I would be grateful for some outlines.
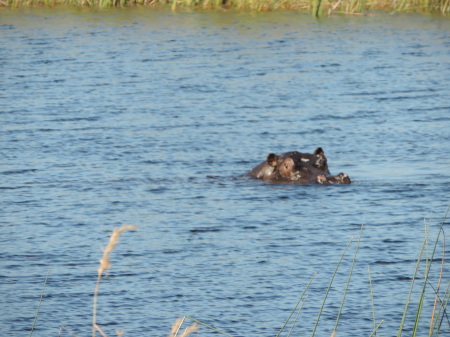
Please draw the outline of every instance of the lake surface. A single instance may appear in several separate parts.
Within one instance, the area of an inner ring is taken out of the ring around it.
[[[92,306],[98,263],[113,228],[132,223],[140,230],[125,232],[111,257],[112,267],[100,285],[97,322],[110,337],[122,328],[127,336],[166,336],[176,318],[188,315],[234,336],[276,336],[312,276],[317,272],[293,335],[311,335],[325,292],[343,250],[351,238],[355,238],[343,260],[330,291],[316,336],[330,336],[336,319],[362,223],[364,229],[337,335],[369,336],[373,329],[368,267],[372,278],[376,321],[384,320],[377,336],[396,336],[426,226],[430,225],[430,248],[450,201],[450,19],[425,15],[336,16],[317,21],[306,14],[286,12],[260,13],[238,13],[230,11],[182,12],[148,9],[104,10],[0,9],[0,143],[0,330],[2,336],[29,336],[47,272],[51,269],[33,336],[57,336],[62,325],[80,337],[91,335]],[[241,176],[266,158],[267,154],[291,151],[311,152],[320,145],[326,152],[331,173],[346,172],[354,184],[334,186],[269,184]],[[421,333],[426,335],[434,292],[428,285]],[[410,335],[421,282],[417,279],[405,335]],[[442,289],[448,286],[450,273],[448,262],[443,271]],[[437,287],[438,258],[430,282]],[[450,332],[448,319],[442,322],[441,336]],[[203,326],[200,336],[218,335]],[[423,265],[417,277],[423,278]]]

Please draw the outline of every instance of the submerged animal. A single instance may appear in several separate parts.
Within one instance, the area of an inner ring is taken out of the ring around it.
[[[256,179],[262,179],[269,182],[278,183],[313,184],[350,184],[351,181],[347,174],[341,173],[337,175],[331,175],[328,166],[325,154],[322,148],[318,147],[312,154],[297,152],[288,152],[278,155],[271,153],[267,156],[266,160],[244,175]]]

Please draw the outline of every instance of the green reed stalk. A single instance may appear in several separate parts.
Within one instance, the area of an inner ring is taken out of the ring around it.
[[[424,239],[421,248],[419,252],[419,256],[418,256],[414,273],[410,287],[409,293],[406,301],[404,310],[399,329],[396,337],[400,337],[402,333],[405,322],[407,311],[410,301],[414,284],[419,268],[421,260],[422,255],[424,250],[427,239]]]
[[[277,0],[272,0],[270,9],[273,10],[275,9]]]
[[[298,320],[300,314],[302,310],[305,303],[306,303],[307,295],[306,295],[305,299],[303,301],[301,306],[291,327],[291,328],[288,333],[287,336],[288,337],[290,336]]]
[[[446,312],[446,308],[447,308],[450,296],[450,283],[449,281],[446,291],[444,292],[444,296],[442,300],[440,300],[440,305],[437,313],[436,318],[434,321],[433,331],[436,331],[436,336],[438,336],[440,331],[440,328],[442,324],[444,317],[445,316],[446,316],[450,326],[450,322],[448,316]],[[430,331],[429,336],[433,335]],[[439,321],[439,325],[437,327],[437,325]]]
[[[376,332],[381,325],[384,321],[383,319],[375,328],[369,336],[370,337],[374,336],[375,334],[376,336]]]
[[[354,238],[352,237],[351,239],[343,251],[343,252],[338,263],[332,276],[324,298],[316,321],[312,332],[311,337],[313,337],[315,334],[320,318],[324,308],[327,297],[333,282],[334,278],[337,273],[338,269],[347,250],[351,244]]]
[[[193,321],[198,323],[208,328],[221,334],[230,337],[234,337],[222,331],[211,326],[196,319],[189,316],[185,316],[185,318],[187,318],[193,320]]]
[[[372,316],[374,328],[375,337],[376,335],[376,323],[375,312],[374,297],[373,292],[372,281],[370,271],[370,265],[368,268],[368,272],[369,284],[371,300],[372,308]]]
[[[350,4],[349,12],[352,13],[354,13],[356,9],[358,2],[358,0],[352,0]]]
[[[51,266],[48,270],[44,283],[44,284],[40,298],[40,299],[35,317],[30,333],[30,337],[31,337],[34,331],[38,316],[43,298],[47,282],[51,269]]]
[[[307,285],[300,297],[296,305],[280,330],[276,336],[277,337],[279,337],[282,332],[288,323],[294,313],[297,309],[304,296],[306,292],[313,280],[317,273],[314,273]]]
[[[441,282],[443,276],[443,272],[445,257],[446,244],[445,243],[445,233],[443,233],[443,241],[441,265],[437,288],[435,291],[435,299],[433,308],[432,315],[430,322],[430,326],[429,335],[431,336],[433,332],[434,326],[433,322],[435,321],[435,315],[439,298],[439,294]]]
[[[449,321],[448,315],[447,314],[446,309],[449,303],[450,297],[450,281],[449,283],[441,305],[439,309],[440,318],[439,323],[439,325],[436,329],[435,327],[436,333],[436,337],[438,337],[438,336],[440,332],[440,328],[442,324],[445,315],[447,317],[447,321]],[[442,315],[441,313],[442,310]],[[450,321],[449,324],[450,326]]]
[[[364,9],[366,4],[366,0],[360,0],[359,13],[362,13]]]
[[[450,0],[446,0],[442,5],[441,3],[441,10],[442,14],[446,14],[445,13],[450,11]]]
[[[313,7],[312,13],[314,17],[320,17],[322,13],[322,0],[313,0],[313,4],[312,9]]]
[[[404,10],[407,8],[407,4],[408,0],[403,0],[400,4],[400,5],[395,8],[393,12],[396,12]]]
[[[441,223],[435,243],[431,257],[427,265],[424,277],[424,283],[422,289],[421,295],[418,308],[416,314],[412,336],[412,337],[416,337],[423,306],[423,305],[426,289],[427,282],[429,275],[429,274],[434,257],[437,247],[441,233],[443,233],[443,226],[445,222],[450,207],[449,207],[445,216]]]
[[[58,336],[59,337],[60,337],[63,330],[64,330],[74,337],[78,337],[76,335],[69,330],[64,326],[61,326],[60,329]]]
[[[362,234],[363,226],[362,224],[360,231],[360,232],[353,259],[351,267],[349,273],[348,278],[344,292],[340,308],[339,309],[332,336],[333,335],[335,335],[340,318],[343,308],[345,301],[346,296],[350,282],[356,258],[359,248],[361,238]]]

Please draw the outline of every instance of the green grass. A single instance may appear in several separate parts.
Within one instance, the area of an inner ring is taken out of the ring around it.
[[[429,329],[428,337],[439,337],[443,324],[450,330],[450,320],[448,316],[447,309],[450,298],[450,280],[444,280],[443,275],[446,246],[445,242],[444,225],[450,210],[450,206],[439,226],[437,236],[431,246],[429,239],[430,225],[425,225],[425,237],[419,250],[409,291],[406,296],[403,314],[399,324],[397,337],[401,337],[407,325],[412,325],[412,333],[407,335],[413,337],[418,336],[419,326],[428,320],[421,319],[425,314],[429,319],[429,328],[421,326],[421,331]],[[111,269],[110,254],[115,248],[123,232],[137,229],[133,226],[124,226],[114,230],[100,260],[94,294],[92,330],[92,337],[98,332],[104,337],[108,336],[97,323],[97,301],[100,291],[100,284],[106,270]],[[195,332],[199,329],[197,323],[224,336],[233,337],[225,332],[190,316],[184,316],[176,321],[168,337],[184,337]],[[275,337],[280,337],[290,323],[291,325],[286,337],[290,337],[295,325],[298,321],[303,307],[307,299],[307,292],[316,275],[314,274],[306,286],[292,311]],[[363,226],[361,230],[356,245],[344,290],[341,304],[336,313],[336,321],[333,329],[330,333],[331,337],[336,336],[338,324],[344,307],[346,295],[351,283],[351,279],[361,240]],[[317,318],[312,329],[311,337],[314,337],[330,290],[346,253],[355,239],[351,238],[341,255],[331,278],[319,310]],[[372,332],[369,337],[376,336],[377,332],[383,321],[376,322],[375,317],[374,293],[369,268],[368,273],[368,293],[370,293],[373,325]],[[50,271],[50,269],[45,280],[44,286],[30,334],[31,337],[35,328],[45,288]],[[434,301],[431,312],[424,312],[425,302],[429,297],[424,296],[429,292],[433,293]],[[430,278],[430,271],[439,261],[437,281]],[[420,296],[416,307],[410,310],[412,294]],[[67,327],[61,326],[58,337],[63,333],[76,337]],[[180,333],[181,328],[186,319],[195,322]],[[414,315],[414,322],[408,322],[406,317],[411,317],[411,310]],[[441,257],[437,258],[439,245],[442,247]],[[443,281],[448,283],[443,285]],[[348,335],[348,331],[343,333]]]
[[[413,326],[411,337],[418,336],[418,333],[420,324],[427,320],[420,320],[423,315],[429,316],[429,330],[428,337],[439,336],[442,325],[447,324],[450,330],[450,321],[448,317],[447,309],[450,298],[450,280],[445,280],[448,282],[444,291],[441,291],[441,284],[443,280],[443,273],[445,258],[445,243],[444,226],[450,207],[449,207],[439,227],[437,236],[432,246],[432,253],[427,254],[430,247],[429,238],[429,226],[425,228],[425,238],[420,248],[413,275],[409,291],[406,297],[404,310],[402,318],[399,323],[399,327],[397,337],[400,337],[405,329],[407,323]],[[275,337],[279,337],[289,323],[293,320],[291,328],[287,334],[287,337],[291,335],[292,330],[299,318],[302,308],[306,301],[307,291],[311,284],[316,274],[314,274],[310,280],[284,324],[278,333]],[[336,321],[333,330],[329,335],[333,337],[337,335],[337,328],[344,305],[347,291],[350,285],[353,270],[357,256],[362,234],[362,227],[359,235],[345,287],[341,304],[336,313]],[[311,337],[314,337],[330,290],[333,284],[334,279],[349,247],[350,247],[353,241],[353,237],[343,251],[332,275],[318,314],[318,316],[312,329]],[[378,330],[384,321],[376,322],[375,315],[374,295],[372,286],[372,282],[369,268],[368,273],[369,278],[368,291],[370,294],[372,310],[373,328],[372,332],[369,337],[376,336]],[[411,302],[411,297],[415,291],[419,296],[419,300],[416,308],[411,309],[415,317],[413,322],[406,322],[407,315]],[[430,313],[423,313],[426,293],[431,291],[434,295],[434,306]],[[434,286],[430,277],[431,269],[436,263],[436,261],[440,261],[439,272],[439,276]],[[205,326],[228,337],[233,337],[213,327],[189,316],[185,317]],[[436,257],[438,244],[441,243],[442,249],[442,255],[438,260]],[[302,302],[302,304],[294,320],[293,318],[294,314]],[[422,282],[417,291],[417,280]],[[421,274],[421,267],[425,268]],[[345,334],[348,335],[348,332],[340,332]]]
[[[8,7],[59,6],[73,6],[96,7],[104,8],[109,7],[143,6],[152,7],[170,6],[173,11],[181,9],[193,8],[204,9],[230,9],[259,11],[288,10],[310,12],[313,16],[317,16],[331,15],[336,13],[358,15],[371,15],[372,11],[382,10],[390,12],[404,12],[437,13],[447,14],[450,13],[450,0],[0,0],[0,6]]]

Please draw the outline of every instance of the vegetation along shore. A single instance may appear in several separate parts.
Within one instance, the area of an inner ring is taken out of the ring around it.
[[[260,11],[283,10],[292,10],[306,12],[310,12],[315,16],[330,15],[334,13],[361,15],[367,15],[374,11],[382,10],[388,12],[427,13],[439,13],[446,14],[450,13],[450,0],[0,0],[0,6],[9,7],[57,6],[69,6],[102,7],[149,6],[169,6],[174,10],[185,8],[212,9],[231,9]]]

